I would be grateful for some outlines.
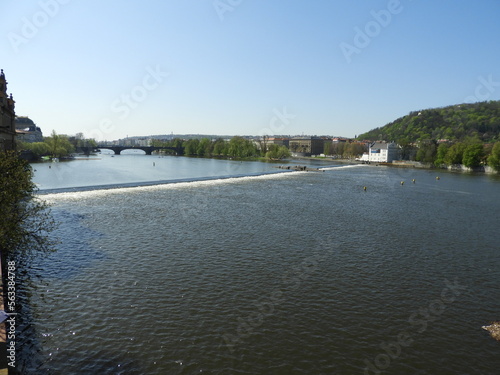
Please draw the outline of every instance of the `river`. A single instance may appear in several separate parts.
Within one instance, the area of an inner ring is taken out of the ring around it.
[[[275,164],[141,155],[101,155],[97,159],[35,165],[35,178],[61,227],[51,235],[61,239],[56,251],[34,258],[18,287],[22,304],[17,366],[26,374],[420,374],[498,374],[500,345],[480,327],[500,318],[500,252],[499,245],[500,179],[494,176],[459,174],[440,171],[318,163],[327,168],[321,172],[276,173]]]

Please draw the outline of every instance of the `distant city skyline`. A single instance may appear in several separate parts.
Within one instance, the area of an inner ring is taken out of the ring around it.
[[[107,2],[66,0],[37,0],[24,2],[6,1],[1,4],[3,19],[0,28],[0,66],[4,71],[16,104],[16,115],[29,117],[48,135],[53,130],[61,134],[83,134],[98,141],[159,134],[279,135],[330,135],[350,138],[386,124],[413,111],[468,102],[500,99],[500,49],[498,45],[500,4],[497,0],[440,2],[427,2],[407,0],[376,0],[368,2],[337,1],[193,0]]]

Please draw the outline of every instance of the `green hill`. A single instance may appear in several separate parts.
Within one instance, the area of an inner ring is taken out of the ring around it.
[[[402,142],[414,142],[432,139],[436,140],[445,139],[452,141],[467,141],[472,140],[484,142],[491,142],[500,141],[500,101],[489,101],[469,104],[462,104],[438,108],[415,111],[384,126],[359,135],[358,140],[380,140]]]

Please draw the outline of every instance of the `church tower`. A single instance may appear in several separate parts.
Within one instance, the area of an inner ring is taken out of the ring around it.
[[[15,103],[11,93],[8,97],[7,90],[7,82],[2,68],[0,74],[0,151],[16,150],[16,146],[15,137],[16,137],[15,122]]]

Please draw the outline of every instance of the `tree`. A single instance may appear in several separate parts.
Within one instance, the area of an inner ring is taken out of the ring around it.
[[[211,141],[207,138],[203,138],[199,143],[197,149],[197,155],[202,156],[208,157],[212,156],[213,146]]]
[[[343,156],[346,157],[352,158],[361,156],[363,153],[368,151],[367,147],[363,144],[359,143],[350,143],[345,145]]]
[[[416,153],[416,150],[414,145],[410,140],[408,136],[404,136],[399,138],[398,138],[396,142],[400,147],[400,151],[401,159],[404,160],[413,160]]]
[[[92,138],[85,138],[83,133],[79,132],[80,133],[76,133],[76,135],[67,137],[67,138],[71,144],[75,147],[73,148],[78,149],[82,147],[97,147],[97,142]]]
[[[54,130],[50,137],[46,137],[44,140],[47,144],[49,148],[49,154],[54,158],[58,158],[67,156],[75,151],[74,146],[70,142],[67,137],[62,135],[58,135]]]
[[[466,146],[463,154],[462,163],[464,165],[467,167],[475,167],[480,166],[484,158],[484,148],[482,144],[470,144]]]
[[[167,142],[157,139],[152,139],[150,145],[154,147],[163,147],[167,146]]]
[[[239,136],[235,136],[229,141],[228,150],[228,156],[232,157],[241,158],[249,157],[258,155],[259,153],[256,146],[249,140]]]
[[[420,142],[418,150],[416,156],[416,160],[419,161],[427,163],[432,163],[435,161],[437,152],[437,146],[435,141],[431,140],[426,140]]]
[[[267,148],[268,151],[265,153],[265,157],[269,159],[279,159],[278,154],[278,152],[279,146],[275,144],[270,144]]]
[[[48,144],[45,142],[35,142],[31,143],[26,143],[18,144],[18,148],[24,150],[28,150],[30,151],[38,158],[45,155],[49,155],[49,153],[50,153]]]
[[[325,141],[324,144],[324,149],[323,153],[326,155],[331,155],[332,153],[332,148],[333,144],[330,140],[329,142]]]
[[[466,147],[463,154],[462,164],[470,168],[480,166],[484,155],[484,149],[482,144],[471,144]]]
[[[48,204],[35,196],[36,186],[32,181],[32,169],[26,161],[20,159],[16,153],[0,153],[0,250],[3,257],[17,251],[26,252],[49,249],[52,244],[46,234],[55,228],[55,223],[51,216]]]
[[[497,141],[500,133],[500,100],[476,103],[455,105],[439,108],[414,111],[382,127],[376,128],[359,136],[360,139],[379,140],[391,141],[396,140],[401,144],[398,140],[405,137],[411,143],[428,139],[444,139],[463,142],[472,140],[484,142]]]
[[[277,151],[279,160],[280,159],[282,159],[289,158],[291,155],[291,153],[287,146],[282,145],[280,146],[279,147]]]
[[[217,156],[226,156],[227,154],[227,144],[222,138],[218,138],[214,143],[213,148],[213,154]]]
[[[463,156],[466,146],[464,143],[456,143],[449,148],[445,156],[444,161],[446,165],[461,164],[462,162]]]
[[[267,159],[273,159],[277,160],[280,159],[284,159],[288,157],[290,157],[291,154],[287,147],[282,145],[281,146],[276,144],[271,144],[268,146],[268,150],[265,155]]]
[[[184,151],[185,155],[189,156],[192,155],[197,155],[198,150],[199,140],[197,139],[191,139],[189,140],[188,140],[183,143]]]
[[[263,136],[258,138],[258,142],[261,154],[262,156],[266,155],[269,149],[268,144],[269,136],[267,135],[263,135]]]
[[[448,151],[450,147],[447,143],[440,143],[437,149],[436,159],[434,163],[437,166],[439,166],[445,163],[445,158]]]
[[[491,167],[498,172],[500,172],[500,142],[496,142],[493,147],[489,156],[487,160],[489,166]]]
[[[327,155],[330,155],[340,158],[344,156],[344,152],[346,147],[346,143],[344,142],[335,142],[330,144],[329,149]]]

